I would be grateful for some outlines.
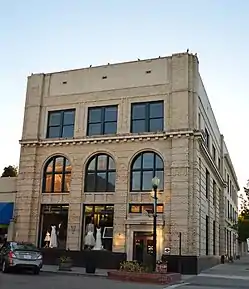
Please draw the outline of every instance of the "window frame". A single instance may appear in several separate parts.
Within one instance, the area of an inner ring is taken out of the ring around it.
[[[71,165],[71,163],[68,158],[62,155],[56,155],[54,156],[53,156],[46,161],[43,172],[43,180],[42,193],[47,194],[57,194],[68,193],[71,191],[64,191],[66,174],[67,175],[70,175],[70,183],[71,185],[72,168],[72,166],[70,171],[68,170],[66,170],[66,164],[68,160],[70,167]],[[55,183],[55,175],[62,175],[61,187],[61,191],[54,191]],[[59,158],[63,158],[63,166],[62,170],[57,172],[55,167],[56,163],[56,159],[58,159]],[[52,175],[51,182],[51,191],[46,191],[46,185],[47,177],[48,175]],[[52,161],[52,171],[50,172],[47,171],[48,167],[49,166]]]
[[[46,138],[49,139],[65,138],[65,139],[69,138],[73,138],[74,136],[75,121],[76,109],[74,108],[70,109],[58,110],[54,110],[48,111],[47,120],[47,125]],[[64,125],[63,123],[64,119],[64,114],[67,112],[73,112],[74,114],[74,120],[73,124],[68,125]],[[60,114],[60,124],[58,125],[51,125],[49,124],[51,116],[54,112],[55,115],[55,113]],[[73,127],[73,135],[70,137],[63,137],[63,128],[65,127]],[[49,134],[49,129],[52,127],[58,127],[59,129],[59,137],[50,137]]]
[[[205,189],[206,193],[206,198],[209,199],[210,193],[210,180],[211,182],[210,173],[208,170],[208,169],[206,169],[206,185]]]
[[[137,133],[155,132],[164,131],[164,100],[156,100],[158,101],[142,102],[137,102],[131,103],[130,126],[130,133]],[[151,117],[150,114],[150,106],[154,104],[161,104],[162,106],[162,117]],[[135,106],[139,106],[137,105],[144,105],[145,107],[145,117],[143,118],[139,118],[133,119],[133,111]],[[154,131],[150,130],[150,121],[154,119],[157,119],[162,121],[162,130],[160,130]],[[132,123],[136,121],[144,121],[145,127],[145,131],[135,132],[133,130],[133,129],[134,124]]]
[[[152,186],[151,185],[151,189],[145,190],[143,190],[143,173],[146,172],[151,172],[153,173],[153,177],[157,175],[155,174],[158,172],[163,172],[163,176],[164,176],[164,167],[164,162],[160,155],[153,151],[144,151],[137,154],[132,161],[130,168],[130,192],[149,192],[152,190]],[[146,154],[149,153],[153,154],[153,168],[143,168],[143,160],[144,154]],[[133,172],[139,172],[140,174],[140,188],[138,189],[134,189],[132,188],[133,178]],[[156,157],[157,157],[162,161],[163,167],[161,168],[157,168],[156,165]],[[139,157],[141,157],[141,166],[138,168],[133,168],[135,164]],[[163,178],[163,180],[159,180],[161,181],[163,185],[161,190],[158,191],[162,191],[164,190],[164,186],[163,182],[164,182],[164,177]]]
[[[139,214],[143,213],[143,207],[146,206],[151,207],[152,214],[154,210],[154,205],[151,203],[129,203],[129,211],[128,209],[129,214]],[[163,214],[164,209],[164,205],[162,203],[158,203],[160,204],[157,204],[157,214]],[[135,206],[139,207],[139,212],[132,212],[132,207]],[[160,207],[162,208],[162,212],[158,210],[159,208]]]
[[[115,105],[100,106],[92,107],[88,107],[87,124],[87,135],[88,137],[102,135],[113,135],[117,134],[118,124],[118,106],[117,104]],[[99,109],[101,114],[100,117],[100,121],[98,122],[90,122],[90,112],[95,109]],[[106,120],[106,110],[109,108],[115,108],[116,110],[116,120],[114,121]],[[112,133],[105,133],[105,125],[109,123],[115,123],[116,125],[116,131]],[[90,132],[90,125],[93,124],[99,124],[100,126],[100,134],[89,134]]]
[[[116,190],[116,164],[114,159],[109,154],[103,153],[96,153],[98,154],[94,154],[88,161],[85,168],[84,190],[84,192],[89,193],[100,193],[98,192],[107,193],[114,193]],[[96,190],[98,182],[96,176],[97,178],[98,173],[105,173],[105,190],[103,191]],[[87,187],[87,182],[88,174],[94,174],[94,190],[92,191],[88,190]],[[108,190],[108,182],[109,176],[108,178],[109,173],[115,173],[115,177],[114,190]],[[106,168],[104,169],[98,169],[98,161],[100,156],[105,156],[107,157]],[[89,166],[94,159],[95,159],[94,169],[90,169],[89,171]],[[111,159],[112,160],[114,164],[114,168],[113,169],[109,169],[109,165]]]

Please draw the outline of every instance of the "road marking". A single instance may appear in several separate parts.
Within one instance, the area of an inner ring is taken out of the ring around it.
[[[191,284],[189,283],[179,283],[181,284],[177,284],[171,285],[167,287],[163,288],[164,289],[172,289],[177,288]]]
[[[233,279],[242,280],[249,280],[249,277],[245,276],[229,275],[221,275],[201,273],[201,274],[198,275],[198,277],[202,277],[215,278]]]

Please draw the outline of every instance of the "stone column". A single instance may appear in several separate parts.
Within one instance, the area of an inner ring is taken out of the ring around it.
[[[179,253],[179,233],[182,232],[182,254],[186,255],[193,252],[189,252],[189,242],[188,238],[189,232],[189,182],[188,153],[188,139],[176,138],[172,140],[172,159],[170,172],[171,174],[171,208],[172,206],[171,215],[171,254],[173,255]]]
[[[16,219],[15,230],[15,240],[21,241],[25,241],[36,242],[36,231],[38,226],[39,212],[38,208],[39,200],[39,183],[36,183],[36,147],[22,147],[21,152],[19,169],[19,173],[17,183],[17,190],[15,204],[15,215]]]
[[[127,201],[128,197],[127,188],[127,184],[128,174],[127,176],[128,169],[126,164],[127,162],[125,157],[122,161],[122,155],[119,159],[119,163],[116,164],[117,166],[116,187],[114,211],[114,219],[113,242],[113,251],[116,252],[126,252],[125,241],[126,240],[125,223],[127,212]]]
[[[68,218],[67,241],[67,247],[71,250],[80,250],[81,242],[82,219],[82,173],[83,175],[82,167],[81,165],[74,162],[73,167],[71,184],[70,191],[69,215]]]

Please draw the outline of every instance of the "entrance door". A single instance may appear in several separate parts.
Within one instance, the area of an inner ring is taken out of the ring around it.
[[[148,255],[152,255],[153,253],[153,236],[151,233],[145,232],[134,232],[133,245],[133,260],[135,260],[139,262],[139,263],[143,263]]]

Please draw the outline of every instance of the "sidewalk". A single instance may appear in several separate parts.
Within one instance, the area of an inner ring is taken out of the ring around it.
[[[235,260],[234,263],[227,263],[218,265],[202,272],[197,276],[204,276],[211,275],[215,277],[215,276],[220,278],[224,277],[225,278],[245,278],[249,280],[249,257],[248,255],[244,257],[243,257],[239,260]]]
[[[65,274],[77,276],[86,276],[103,277],[107,277],[107,270],[101,269],[96,269],[96,270],[95,274],[89,274],[85,272],[85,268],[81,267],[73,267],[71,271],[60,271],[58,270],[58,266],[54,265],[43,265],[43,267],[41,270],[41,272],[49,273],[60,274],[65,275]]]

